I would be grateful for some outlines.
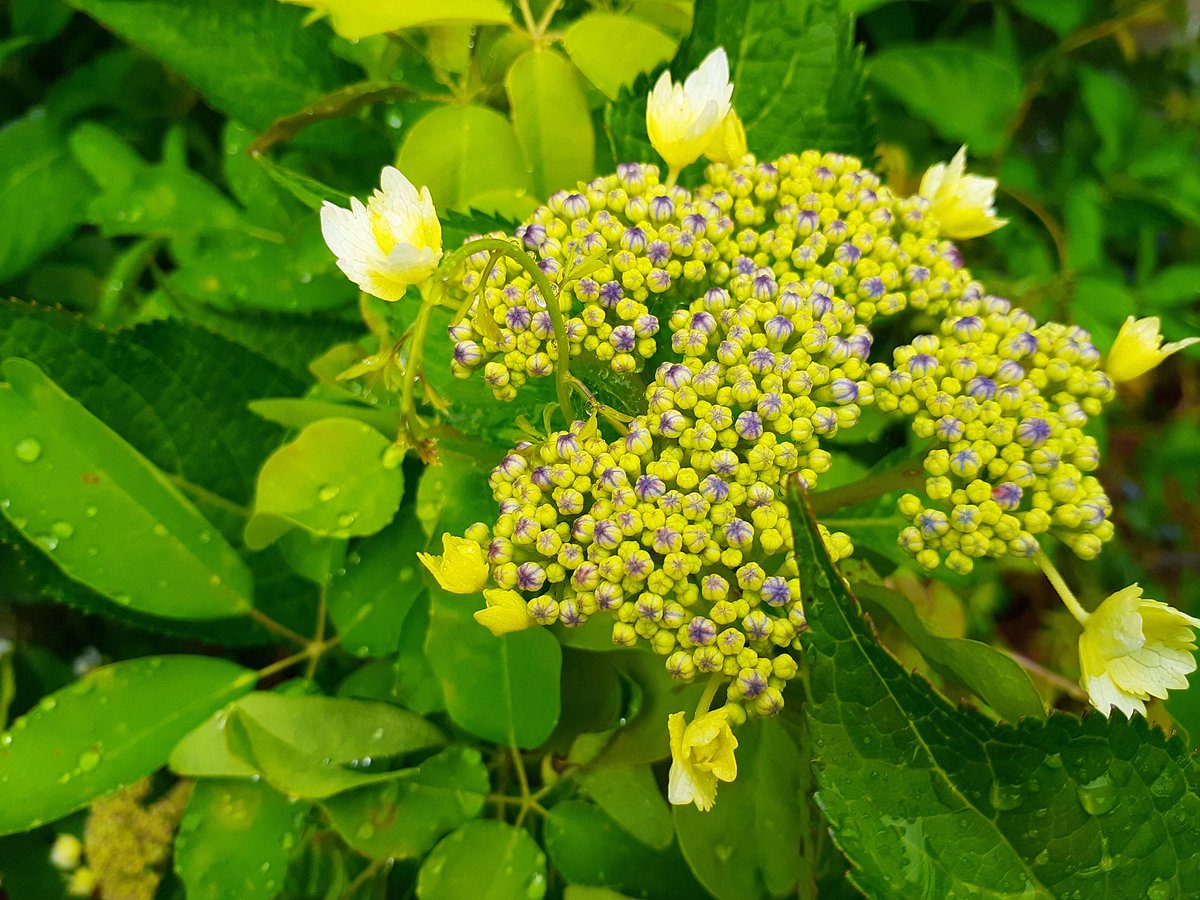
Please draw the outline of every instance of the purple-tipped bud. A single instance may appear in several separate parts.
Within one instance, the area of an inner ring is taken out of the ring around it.
[[[770,576],[765,579],[760,590],[765,602],[772,606],[780,607],[788,603],[791,598],[791,592],[786,579],[780,576]]]
[[[612,308],[623,298],[623,289],[621,284],[617,281],[608,281],[601,286],[599,299],[601,305],[607,308]]]
[[[1043,446],[1051,435],[1051,427],[1045,418],[1038,417],[1030,417],[1022,420],[1016,430],[1016,441],[1026,447],[1035,448]]]

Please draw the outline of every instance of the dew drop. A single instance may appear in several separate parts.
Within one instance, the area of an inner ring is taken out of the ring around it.
[[[89,518],[95,518],[98,512],[98,508],[95,506],[87,506],[84,511],[85,516]]]
[[[990,797],[993,807],[998,810],[1005,811],[1014,809],[1020,805],[1023,798],[1021,792],[1016,786],[993,784]]]
[[[390,444],[384,451],[382,455],[381,462],[384,469],[393,470],[397,468],[402,464],[405,454],[404,448],[397,444]]]
[[[348,512],[340,515],[337,520],[339,525],[343,528],[347,528],[357,519],[357,514],[352,512]]]
[[[1101,775],[1091,781],[1079,787],[1077,793],[1080,803],[1088,814],[1097,816],[1106,813],[1114,807],[1118,796],[1107,775]]]
[[[27,437],[19,441],[15,446],[15,452],[18,459],[24,462],[32,463],[40,458],[42,451],[42,447],[39,441],[32,437]]]
[[[718,844],[714,849],[715,854],[720,862],[728,862],[732,856],[734,851],[733,845],[727,844]]]
[[[52,534],[45,534],[34,536],[34,543],[47,552],[51,552],[57,549],[59,542],[59,538]]]
[[[334,499],[340,491],[339,486],[328,484],[319,488],[318,493],[318,499],[322,502],[328,502]]]
[[[166,537],[169,532],[166,526],[161,523],[156,523],[153,527],[153,533],[157,536],[162,537]]]
[[[365,823],[359,827],[356,833],[357,837],[362,840],[369,840],[375,836],[375,828],[368,823]]]
[[[39,703],[37,707],[41,710],[46,711],[50,711],[56,708],[57,704],[57,699],[52,695],[44,697]]]
[[[78,760],[78,766],[81,772],[89,772],[95,770],[101,761],[101,753],[99,749],[93,748],[82,753]]]
[[[51,524],[51,533],[61,539],[68,539],[74,535],[74,527],[69,523],[65,521],[59,521]]]
[[[112,596],[113,601],[119,605],[124,606],[128,606],[132,604],[132,597],[126,593],[117,593]]]

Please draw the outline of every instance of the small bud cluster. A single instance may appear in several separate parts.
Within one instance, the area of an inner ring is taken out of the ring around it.
[[[773,714],[782,707],[781,687],[795,673],[796,636],[805,623],[783,490],[790,477],[811,488],[832,463],[826,442],[857,423],[865,406],[908,417],[917,437],[928,440],[925,495],[905,494],[898,503],[908,522],[898,540],[923,566],[969,572],[977,558],[1034,553],[1038,535],[1051,531],[1087,559],[1112,535],[1110,503],[1093,474],[1099,460],[1096,444],[1082,429],[1114,393],[1083,330],[1037,321],[974,283],[952,244],[940,238],[925,198],[897,198],[854,158],[808,152],[765,163],[709,166],[706,183],[692,192],[660,184],[654,166],[622,165],[616,174],[554,197],[515,233],[556,292],[572,357],[585,354],[631,376],[653,359],[641,412],[615,441],[602,435],[594,420],[514,449],[492,473],[491,486],[501,511],[495,524],[476,523],[466,534],[484,548],[497,586],[519,592],[536,622],[576,627],[600,612],[613,617],[613,642],[624,647],[645,639],[677,680],[714,672],[728,677],[733,714]],[[461,284],[469,315],[452,330],[456,374],[480,368],[498,397],[510,399],[527,379],[553,374],[559,353],[545,299],[522,266],[481,252],[469,259]],[[909,310],[939,325],[891,351],[892,364],[880,361],[871,326]],[[824,533],[835,560],[852,552],[849,536]]]
[[[782,685],[795,674],[795,660],[783,650],[797,647],[796,634],[805,627],[787,510],[779,491],[787,476],[802,468],[797,447],[767,430],[745,438],[729,425],[733,438],[705,437],[706,424],[696,419],[667,437],[658,426],[659,414],[635,417],[627,434],[608,442],[593,422],[578,422],[539,445],[520,444],[493,470],[490,483],[501,512],[495,524],[476,523],[466,534],[484,546],[495,583],[528,597],[528,612],[540,623],[577,627],[601,612],[613,617],[612,640],[621,647],[646,640],[675,678],[690,682],[699,673],[722,673],[731,679],[730,700],[745,701],[745,713],[772,714],[782,708]],[[678,391],[696,381],[687,366],[667,363],[658,374]],[[824,533],[835,559],[852,551],[847,535]]]
[[[869,376],[876,389],[878,408],[911,416],[913,433],[934,443],[925,457],[925,499],[909,493],[899,500],[900,511],[910,522],[898,540],[925,568],[935,568],[943,559],[949,569],[965,575],[981,557],[1032,556],[1038,549],[1037,535],[1052,532],[1084,559],[1094,558],[1113,533],[1110,502],[1093,473],[1101,459],[1095,440],[1082,429],[1113,395],[1112,383],[1098,366],[1100,355],[1084,330],[1055,323],[1040,325],[1029,314],[1002,299],[982,295],[973,286],[951,304],[937,334],[922,335],[894,351],[894,366],[874,365]]]

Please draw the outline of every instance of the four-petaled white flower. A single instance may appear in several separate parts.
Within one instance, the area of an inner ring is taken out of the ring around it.
[[[1188,688],[1187,676],[1197,668],[1193,653],[1196,647],[1192,628],[1200,627],[1200,620],[1181,612],[1162,602],[1143,598],[1141,588],[1135,584],[1112,594],[1083,621],[1084,630],[1079,640],[1082,683],[1092,704],[1107,715],[1115,707],[1129,716],[1135,712],[1146,713],[1145,701],[1151,698],[1166,699],[1168,691]]]
[[[938,220],[941,235],[953,239],[968,239],[988,234],[1007,224],[1008,220],[997,218],[994,207],[994,194],[998,183],[996,179],[967,174],[965,170],[967,148],[963,145],[949,163],[937,163],[925,171],[918,194],[930,201],[930,213]]]
[[[1139,319],[1129,316],[1123,324],[1109,352],[1106,372],[1113,382],[1125,382],[1139,377],[1160,364],[1166,357],[1187,347],[1200,342],[1200,337],[1191,337],[1163,345],[1159,317],[1148,317]]]
[[[419,284],[433,274],[442,255],[441,227],[428,188],[417,189],[400,171],[390,166],[383,168],[380,188],[376,190],[365,205],[355,197],[348,210],[326,201],[321,210],[322,232],[326,243],[337,257],[337,266],[363,291],[386,301],[400,300],[409,285]]]
[[[656,151],[664,158],[673,176],[699,158],[720,131],[730,110],[733,87],[729,80],[728,60],[723,48],[717,48],[704,59],[696,70],[689,74],[682,84],[673,83],[670,72],[664,71],[648,96],[646,120],[649,138]]]

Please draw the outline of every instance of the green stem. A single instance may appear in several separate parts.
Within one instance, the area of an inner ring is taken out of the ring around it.
[[[1085,626],[1092,615],[1083,608],[1050,559],[1040,548],[1033,557],[1059,595],[1062,601],[1069,611],[1081,626]]]
[[[924,480],[923,451],[919,456],[907,459],[890,468],[839,487],[810,494],[809,499],[814,513],[819,516],[872,499],[897,490],[916,490],[922,487]]]
[[[572,409],[570,399],[572,382],[569,370],[570,349],[561,308],[555,290],[545,275],[529,255],[512,244],[509,240],[500,238],[480,238],[467,243],[448,258],[442,269],[448,275],[463,259],[480,251],[497,251],[522,267],[531,278],[544,299],[547,312],[551,319],[558,356],[555,367],[555,377],[558,401],[568,425],[572,419]]]
[[[440,285],[422,289],[422,305],[410,334],[408,355],[404,367],[401,394],[401,409],[404,416],[406,429],[410,438],[417,439],[420,435],[421,426],[417,417],[414,397],[415,391],[415,380],[422,366],[424,345],[432,310],[440,304]]]
[[[694,719],[698,719],[709,711],[712,702],[718,689],[725,679],[722,673],[719,672],[712,675],[702,694],[695,710]]]

